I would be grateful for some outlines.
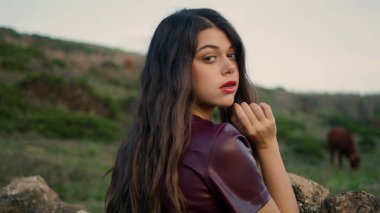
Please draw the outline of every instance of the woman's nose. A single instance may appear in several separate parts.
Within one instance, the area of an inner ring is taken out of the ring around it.
[[[225,57],[227,58],[224,58],[223,62],[223,66],[222,68],[224,76],[226,74],[231,74],[235,72],[237,68],[237,66],[236,61],[229,59],[231,58]]]

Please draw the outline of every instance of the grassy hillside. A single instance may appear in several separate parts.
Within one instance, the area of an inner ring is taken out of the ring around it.
[[[7,163],[0,164],[0,185],[3,186],[15,177],[38,174],[44,177],[54,190],[67,202],[82,204],[86,206],[93,212],[103,212],[104,196],[109,177],[103,178],[107,170],[111,167],[117,145],[125,134],[134,111],[134,103],[138,94],[138,80],[144,57],[133,53],[128,53],[124,51],[69,41],[63,41],[37,35],[26,35],[20,34],[10,29],[0,28],[0,160]]]
[[[64,41],[38,35],[24,35],[7,28],[0,28],[0,160],[7,163],[0,164],[0,187],[6,184],[13,178],[21,176],[38,174],[44,177],[54,190],[67,202],[85,205],[93,212],[103,212],[104,195],[110,177],[104,175],[111,166],[118,144],[122,139],[131,121],[135,107],[134,103],[138,96],[138,79],[144,60],[143,56],[114,49],[70,41]],[[380,196],[380,173],[378,167],[380,163],[380,95],[333,94],[294,94],[281,89],[270,89],[258,88],[259,100],[270,103],[275,113],[280,144],[288,170],[316,181],[330,188],[334,193],[352,190],[364,190]],[[329,165],[325,139],[328,128],[338,125],[346,127],[355,134],[362,157],[362,167],[357,171],[348,170],[347,162],[342,170]]]

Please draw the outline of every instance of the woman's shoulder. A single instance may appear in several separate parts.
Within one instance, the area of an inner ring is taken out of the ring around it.
[[[240,156],[238,157],[245,156],[251,158],[252,156],[252,152],[251,147],[246,137],[241,134],[232,124],[224,123],[219,126],[219,130],[215,135],[213,147],[210,154],[213,159],[225,158],[227,156],[234,158],[233,156]]]
[[[198,117],[193,118],[192,135],[192,143],[198,144],[199,142],[205,148],[204,146],[208,146],[210,152],[217,146],[222,151],[225,149],[230,149],[230,146],[240,146],[242,145],[249,149],[249,144],[247,140],[232,124],[228,123],[219,123],[217,124],[207,120],[204,120]]]
[[[240,158],[245,158],[241,161],[253,160],[251,153],[252,153],[248,142],[244,136],[231,124],[227,123],[217,123],[219,124],[193,116],[193,125],[192,125],[190,142],[182,156],[180,165],[182,169],[186,170],[190,168],[194,172],[201,174],[201,176],[207,176],[209,168],[215,168],[215,164],[226,165],[225,160],[233,162]]]
[[[226,137],[236,137],[241,136],[241,134],[232,124],[228,123],[215,123],[211,121],[203,119],[197,116],[193,116],[192,129],[192,136],[200,136],[210,138],[215,138],[219,136],[220,135],[222,135]]]

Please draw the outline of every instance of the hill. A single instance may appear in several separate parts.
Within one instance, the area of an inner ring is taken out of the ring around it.
[[[4,174],[0,179],[0,186],[8,183],[12,178],[29,175],[42,175],[63,198],[73,203],[78,202],[87,206],[94,212],[101,212],[108,179],[102,177],[112,164],[117,145],[123,138],[132,118],[139,89],[138,80],[144,61],[144,56],[120,50],[88,44],[50,38],[45,36],[21,34],[11,29],[0,28],[0,147],[0,160],[10,163],[0,165],[0,173]],[[380,195],[378,164],[380,134],[380,95],[336,94],[298,94],[288,92],[280,88],[276,89],[257,88],[258,100],[267,102],[271,105],[275,114],[278,128],[278,136],[286,165],[289,171],[315,180],[327,186],[336,192],[351,190],[364,190]],[[355,134],[362,156],[362,165],[360,171],[352,171],[347,168],[338,170],[328,164],[328,158],[325,148],[325,139],[327,131],[331,126],[344,126]]]
[[[49,137],[68,138],[82,138],[106,140],[115,139],[116,125],[121,122],[120,113],[128,112],[129,106],[136,97],[138,92],[138,77],[144,58],[140,55],[88,44],[53,39],[37,35],[22,35],[10,29],[0,28],[0,74],[1,88],[0,92],[1,102],[0,115],[3,121],[0,125],[0,132],[29,132],[33,131]],[[58,128],[59,124],[66,128]],[[83,131],[74,130],[78,128]]]

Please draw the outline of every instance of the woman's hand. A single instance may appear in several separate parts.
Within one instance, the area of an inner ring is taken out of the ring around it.
[[[277,148],[276,127],[275,119],[272,112],[271,108],[268,104],[264,103],[257,104],[255,103],[248,104],[244,102],[240,104],[235,103],[233,107],[233,114],[231,120],[235,127],[245,135],[252,144],[257,150],[257,151],[264,150],[268,148]]]
[[[274,201],[267,202],[269,203],[261,209],[260,212],[279,212],[279,208],[281,212],[299,212],[296,200],[284,165],[282,159],[276,137],[276,128],[275,119],[269,105],[264,103],[257,104],[255,103],[248,104],[244,102],[240,104],[235,103],[233,107],[234,112],[231,119],[233,124],[243,133],[252,144],[257,152],[265,183]]]

